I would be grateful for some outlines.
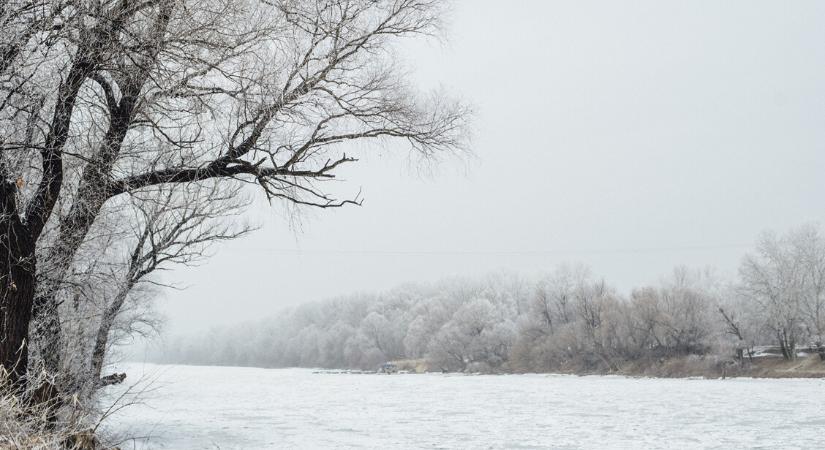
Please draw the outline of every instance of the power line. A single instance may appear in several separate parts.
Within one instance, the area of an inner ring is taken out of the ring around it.
[[[595,249],[566,249],[544,250],[377,250],[355,249],[309,249],[269,248],[235,248],[232,250],[248,252],[263,252],[296,255],[365,255],[388,256],[528,256],[587,254],[629,254],[698,251],[730,249],[743,249],[750,248],[751,244],[726,244],[722,245],[690,246],[666,247],[630,248]]]

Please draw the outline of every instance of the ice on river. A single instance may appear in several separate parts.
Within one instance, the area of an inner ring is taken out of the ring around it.
[[[670,449],[711,448],[825,448],[825,380],[695,379],[644,379],[596,376],[521,375],[479,376],[431,374],[421,375],[318,374],[306,369],[266,369],[219,367],[128,365],[129,380],[154,380],[139,404],[120,410],[109,423],[108,432],[151,438],[147,441],[128,441],[122,448],[208,449],[329,448],[426,448],[430,449],[531,448],[575,449],[584,448],[666,448]],[[119,394],[126,387],[117,387],[112,396]]]

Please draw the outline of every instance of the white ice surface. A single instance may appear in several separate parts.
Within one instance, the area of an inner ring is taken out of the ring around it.
[[[426,448],[430,449],[533,448],[577,449],[582,448],[665,448],[669,449],[718,448],[825,448],[825,380],[786,379],[782,380],[735,379],[722,380],[646,379],[594,376],[512,375],[496,376],[315,374],[311,370],[135,365],[124,365],[130,380],[153,378],[152,390],[143,396],[143,403],[120,411],[107,425],[110,433],[152,437],[147,441],[124,442],[122,448],[208,449],[329,448]],[[116,387],[110,395],[119,394],[125,387]]]

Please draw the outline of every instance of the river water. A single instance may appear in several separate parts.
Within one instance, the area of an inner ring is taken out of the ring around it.
[[[106,401],[132,402],[137,391],[140,403],[118,410],[105,424],[110,436],[134,438],[121,443],[122,448],[158,449],[381,448],[469,449],[596,449],[607,448],[638,449],[825,448],[825,379],[732,379],[722,380],[629,378],[614,376],[509,375],[452,375],[448,374],[400,375],[321,373],[306,369],[271,369],[130,364],[120,368],[129,372],[128,383],[111,391]]]

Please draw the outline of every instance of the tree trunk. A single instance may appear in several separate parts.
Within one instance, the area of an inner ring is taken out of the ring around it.
[[[53,294],[46,297],[38,296],[36,290],[33,307],[33,329],[31,334],[31,338],[39,352],[42,359],[44,369],[51,374],[58,374],[60,371],[61,357],[63,349],[63,343],[60,318],[58,307],[59,305],[56,296]]]
[[[124,94],[116,110],[112,114],[110,126],[97,153],[84,168],[75,200],[66,217],[62,218],[56,244],[50,251],[47,259],[49,279],[39,284],[35,305],[35,315],[38,326],[36,337],[44,356],[45,369],[53,374],[59,372],[63,340],[60,321],[57,296],[78,250],[83,243],[105,203],[111,196],[108,183],[111,178],[111,173],[119,155],[121,146],[127,133],[137,100],[136,93],[130,92]],[[145,78],[131,90],[139,90]]]
[[[28,364],[28,337],[29,325],[32,315],[32,308],[34,293],[34,255],[28,255],[22,263],[9,265],[5,261],[1,265],[3,274],[0,278],[0,322],[2,326],[0,333],[0,363],[8,374],[10,383],[20,383],[25,384],[25,376]],[[7,258],[13,254],[2,248],[0,252],[0,258],[7,259],[19,258],[15,256]]]
[[[28,335],[32,314],[35,285],[36,262],[33,243],[26,227],[21,221],[16,211],[16,185],[0,179],[0,363],[8,376],[8,380],[21,390],[25,388],[25,377],[28,364]]]
[[[96,337],[93,351],[92,352],[90,368],[92,378],[96,380],[100,378],[108,344],[110,332],[115,320],[127,297],[132,284],[120,290],[112,303],[106,308],[101,320]]]
[[[35,314],[37,329],[35,338],[42,353],[46,370],[51,373],[58,373],[60,369],[63,342],[58,296],[77,251],[81,246],[107,198],[100,194],[100,188],[93,187],[92,182],[103,183],[102,175],[97,174],[90,180],[84,179],[75,203],[61,225],[56,245],[49,252],[44,271],[48,271],[50,277],[39,284],[35,304]]]
[[[792,360],[796,359],[796,346],[795,339],[789,336],[786,330],[782,329],[777,333],[781,351],[784,359],[788,360]]]

